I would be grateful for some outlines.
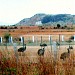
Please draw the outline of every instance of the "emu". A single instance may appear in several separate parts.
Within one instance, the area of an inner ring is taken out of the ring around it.
[[[72,45],[70,48],[70,45],[68,49],[67,47],[68,52],[65,52],[61,54],[60,59],[66,60],[64,59],[69,58],[70,54],[70,49],[73,49]]]
[[[26,44],[24,44],[24,46],[18,49],[18,52],[24,52],[26,49]]]
[[[22,37],[23,41],[23,47],[19,48],[18,51],[19,52],[24,52],[26,49],[26,44],[24,44],[24,37]]]
[[[38,54],[39,56],[43,56],[45,51],[45,46],[47,46],[47,44],[40,44],[41,48],[41,49],[38,50]],[[43,47],[43,48],[42,49],[42,47]]]
[[[38,50],[38,55],[41,56],[45,55],[44,54],[45,48],[41,49]]]

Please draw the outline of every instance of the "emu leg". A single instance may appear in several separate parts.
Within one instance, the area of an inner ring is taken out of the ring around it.
[[[22,56],[25,56],[25,54],[26,53],[22,52]]]

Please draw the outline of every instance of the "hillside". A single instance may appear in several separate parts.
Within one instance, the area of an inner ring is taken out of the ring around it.
[[[42,20],[44,16],[45,17],[47,15],[44,14],[35,14],[35,15],[29,18],[25,18],[15,25],[35,25],[35,23]]]
[[[29,18],[25,18],[15,25],[43,25],[41,24],[46,25],[55,25],[59,23],[59,24],[64,25],[75,24],[75,15],[67,14],[58,14],[54,15],[40,14],[35,14],[35,15]]]

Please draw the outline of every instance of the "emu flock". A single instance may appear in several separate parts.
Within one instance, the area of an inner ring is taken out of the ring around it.
[[[69,58],[70,54],[70,50],[72,50],[74,48],[71,46],[70,45],[68,49],[67,47],[67,52],[63,52],[60,57],[60,59],[66,60],[64,59]],[[48,45],[44,43],[39,45],[41,46],[40,47],[42,48],[38,49],[38,52],[37,52],[39,56],[44,56],[45,51],[45,47]],[[19,48],[18,51],[19,52],[24,52],[26,49],[26,44],[24,44],[24,37],[22,37],[23,41],[23,47]]]

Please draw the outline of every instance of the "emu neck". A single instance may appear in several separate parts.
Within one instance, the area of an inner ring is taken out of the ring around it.
[[[25,48],[24,44],[23,43],[23,48]]]
[[[70,49],[68,49],[68,53],[70,53]]]
[[[45,48],[42,49],[45,51]]]
[[[23,39],[23,49],[24,47],[24,37],[22,37]]]
[[[25,49],[26,45],[25,43],[23,46],[24,50]]]

